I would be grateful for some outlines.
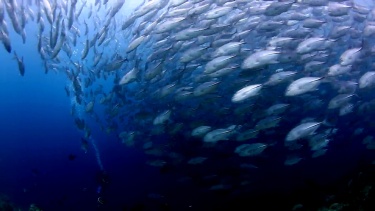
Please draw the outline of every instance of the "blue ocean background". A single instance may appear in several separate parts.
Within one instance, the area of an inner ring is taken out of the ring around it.
[[[299,202],[324,206],[328,195],[336,194],[348,189],[348,184],[364,172],[371,176],[375,166],[371,164],[375,157],[373,151],[367,149],[362,143],[363,136],[350,137],[351,130],[341,130],[339,136],[344,137],[342,143],[333,143],[328,154],[315,159],[309,159],[300,164],[288,167],[281,165],[285,160],[275,160],[272,156],[267,157],[268,166],[259,173],[255,170],[249,172],[254,175],[254,183],[251,190],[245,193],[210,192],[202,185],[189,181],[182,183],[177,181],[185,174],[189,174],[189,169],[181,170],[168,169],[164,171],[146,164],[147,158],[141,149],[126,146],[120,142],[116,134],[106,134],[93,119],[87,118],[92,134],[87,153],[81,149],[81,138],[85,135],[74,125],[74,118],[71,114],[71,99],[66,95],[64,88],[68,82],[67,75],[52,71],[45,75],[42,61],[36,49],[35,26],[32,22],[26,26],[27,42],[23,45],[20,37],[11,30],[12,47],[25,58],[26,72],[24,78],[19,75],[17,64],[12,55],[0,47],[0,185],[0,193],[22,210],[28,210],[30,204],[36,204],[44,210],[157,210],[235,210],[236,205],[261,206],[268,207],[260,200],[279,203],[282,210]],[[101,170],[98,159],[102,162],[105,172],[109,174],[110,182],[104,193],[106,201],[105,206],[97,206],[98,190]],[[77,156],[73,160],[69,160],[69,155]],[[98,152],[94,149],[93,143],[97,144]],[[369,184],[375,180],[368,179]]]
[[[42,61],[35,47],[36,43],[34,25],[28,24],[26,30],[29,36],[23,45],[20,38],[11,30],[12,47],[17,50],[18,54],[23,56],[26,67],[26,77],[21,77],[18,72],[17,65],[12,55],[1,49],[0,56],[1,69],[0,74],[1,91],[0,110],[0,132],[1,136],[0,147],[0,193],[4,194],[15,204],[26,211],[33,202],[39,205],[45,210],[96,210],[97,204],[98,173],[100,169],[93,149],[90,145],[87,154],[81,148],[81,139],[83,135],[74,124],[74,118],[70,115],[71,105],[71,99],[65,95],[64,88],[68,81],[64,74],[54,72],[44,73]],[[97,142],[106,171],[110,172],[112,181],[117,184],[112,186],[110,191],[112,204],[116,206],[128,203],[143,194],[144,187],[154,186],[151,180],[145,177],[150,172],[155,172],[150,168],[145,168],[143,154],[139,151],[132,149],[127,149],[112,137],[99,132],[93,134]],[[71,154],[76,155],[76,159],[72,161],[67,158]]]
[[[25,210],[32,203],[40,204],[45,210],[95,210],[97,206],[97,175],[100,170],[96,159],[95,152],[91,145],[87,153],[81,150],[81,141],[82,135],[74,125],[74,120],[70,113],[70,100],[64,92],[64,87],[67,82],[66,77],[60,73],[51,73],[46,75],[41,69],[42,63],[40,58],[35,49],[35,40],[31,39],[24,45],[17,41],[14,48],[26,49],[18,53],[25,56],[25,62],[27,70],[26,77],[20,77],[17,71],[17,67],[11,55],[5,53],[2,48],[1,59],[2,68],[0,79],[1,88],[0,114],[1,118],[0,167],[1,171],[0,180],[0,193],[4,193],[16,204]],[[94,134],[106,171],[110,172],[113,185],[110,191],[114,202],[120,203],[133,200],[143,192],[147,186],[154,186],[151,179],[145,176],[155,171],[149,167],[145,168],[143,155],[140,151],[125,148],[114,138],[99,132]],[[68,159],[69,154],[73,154],[78,157],[72,161]]]

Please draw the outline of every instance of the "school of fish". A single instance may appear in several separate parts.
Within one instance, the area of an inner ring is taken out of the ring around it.
[[[46,0],[0,0],[0,39],[4,47],[0,54],[14,53],[21,77],[27,77],[28,71],[22,56],[17,54],[9,31],[13,30],[25,42],[37,38],[37,48],[47,73],[52,71],[66,75],[69,81],[65,91],[73,100],[71,113],[78,128],[86,133],[86,139],[91,134],[89,121],[94,120],[106,133],[113,134],[126,145],[142,148],[148,157],[148,164],[159,167],[192,168],[196,166],[211,166],[203,175],[219,174],[216,170],[221,168],[262,169],[260,160],[271,159],[275,150],[282,165],[288,166],[297,165],[305,160],[321,157],[330,152],[330,144],[350,139],[361,140],[369,150],[375,145],[373,137],[375,108],[375,10],[351,0],[157,0],[145,1],[130,13],[123,13],[126,4],[125,0],[87,2],[83,0],[50,1]],[[238,180],[227,178],[212,184],[212,189],[233,187]],[[37,26],[36,33],[25,31],[26,24]],[[245,175],[240,185],[246,186],[251,176]],[[83,110],[85,116],[78,115],[79,110]]]

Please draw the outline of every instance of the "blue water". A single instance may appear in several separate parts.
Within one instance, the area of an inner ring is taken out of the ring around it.
[[[11,54],[7,54],[2,47],[0,54],[1,69],[0,74],[0,132],[1,136],[0,149],[0,193],[6,194],[16,205],[26,210],[31,203],[36,203],[45,210],[95,210],[97,206],[97,195],[96,190],[98,186],[97,175],[100,170],[91,144],[87,153],[81,150],[81,139],[82,135],[74,125],[74,120],[70,113],[70,100],[66,95],[64,90],[67,80],[64,74],[51,72],[46,75],[43,69],[42,62],[35,48],[35,39],[29,39],[24,46],[19,42],[13,42],[18,54],[23,55],[26,66],[26,77],[20,77],[17,65]],[[147,183],[141,175],[145,175],[144,163],[140,152],[126,149],[110,137],[98,132],[95,136],[105,170],[111,173],[111,180],[114,184],[109,191],[113,196],[110,202],[117,206],[121,203],[125,203],[133,197],[141,194],[138,187]],[[75,160],[67,159],[70,154],[77,155]],[[10,38],[17,40],[17,35]]]
[[[363,136],[342,138],[342,143],[333,142],[327,155],[314,159],[305,160],[303,164],[287,167],[283,165],[284,160],[276,160],[272,157],[262,157],[256,160],[260,163],[265,162],[265,167],[260,173],[255,170],[249,170],[247,174],[254,175],[250,192],[211,192],[207,190],[212,184],[194,176],[205,170],[201,169],[159,169],[146,164],[147,159],[141,149],[125,147],[114,134],[105,134],[91,118],[86,118],[91,126],[92,134],[87,153],[81,149],[81,139],[84,135],[74,124],[74,119],[71,114],[71,99],[66,95],[64,88],[68,82],[65,74],[52,71],[45,75],[42,61],[36,49],[36,40],[32,28],[36,26],[28,23],[26,31],[29,32],[26,44],[22,44],[20,37],[11,31],[12,46],[24,59],[26,66],[26,73],[24,77],[19,76],[18,68],[12,54],[7,53],[0,47],[0,165],[0,194],[5,194],[15,205],[25,211],[34,202],[44,210],[122,210],[143,207],[147,210],[166,210],[167,206],[174,210],[208,210],[222,206],[228,210],[237,204],[254,203],[262,204],[257,199],[266,199],[280,203],[284,202],[291,208],[295,202],[321,203],[325,201],[328,195],[337,193],[347,188],[349,182],[366,170],[373,168],[368,165],[374,158],[373,154],[362,145]],[[100,175],[103,169],[109,175],[109,183],[103,186]],[[276,159],[283,153],[277,150],[270,149],[266,156],[273,155]],[[103,195],[104,205],[98,204],[98,197]],[[236,175],[236,172],[229,170],[221,174]],[[191,177],[181,184],[184,175]],[[213,169],[223,163],[213,163]],[[76,159],[70,160],[68,155],[74,155]],[[230,158],[223,165],[230,166]],[[344,137],[350,133],[343,132],[340,136]],[[97,152],[93,144],[93,140],[97,146]],[[295,198],[288,201],[289,195]]]
[[[1,136],[0,149],[0,193],[5,193],[16,204],[25,209],[32,203],[38,204],[45,210],[94,210],[97,205],[97,175],[100,170],[96,160],[95,153],[91,144],[87,154],[81,149],[81,140],[82,135],[75,127],[73,119],[70,114],[70,99],[65,95],[64,88],[66,80],[63,75],[54,73],[46,75],[40,69],[40,60],[36,52],[24,58],[27,65],[27,77],[20,77],[15,62],[6,54],[2,52],[1,61],[3,65],[0,78],[1,82],[0,100],[0,132]],[[114,195],[111,200],[112,204],[126,203],[126,200],[141,194],[139,187],[148,183],[141,175],[146,175],[141,153],[134,150],[127,150],[116,141],[100,133],[95,133],[95,139],[100,150],[102,161],[106,171],[110,172],[113,185],[109,191]],[[69,153],[78,156],[72,161],[68,159]],[[27,51],[18,53],[26,55]]]

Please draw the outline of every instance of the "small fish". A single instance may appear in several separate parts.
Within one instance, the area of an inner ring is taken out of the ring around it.
[[[124,85],[132,82],[136,80],[137,78],[137,76],[139,72],[137,68],[134,68],[131,70],[122,77],[119,82],[119,85]]]
[[[0,39],[3,44],[4,47],[8,53],[11,53],[12,49],[10,39],[8,34],[2,29],[0,29]],[[5,27],[4,25],[3,27]]]
[[[217,88],[220,83],[219,81],[208,81],[210,82],[206,82],[196,87],[193,92],[194,96],[201,96],[214,92]]]
[[[165,21],[165,22],[158,24],[155,28],[155,33],[162,33],[167,32],[173,29],[179,25],[183,21],[187,18],[184,17],[177,17]]]
[[[227,14],[234,9],[231,7],[227,7],[223,6],[225,7],[218,7],[212,10],[207,13],[206,12],[205,19],[216,19],[223,16]]]
[[[299,95],[316,90],[316,89],[319,85],[321,83],[322,77],[304,77],[292,82],[287,88],[286,93],[285,91],[285,96],[294,96]]]
[[[227,128],[222,128],[213,130],[209,132],[204,135],[203,140],[204,142],[215,143],[221,140],[229,140],[229,139],[235,132],[236,125],[232,125]]]
[[[236,152],[239,156],[244,157],[253,156],[257,156],[261,154],[268,146],[266,144],[260,143],[254,143],[250,144],[245,144],[238,146],[235,150],[235,154]]]
[[[250,139],[254,139],[257,138],[258,134],[259,134],[259,130],[254,129],[250,129],[250,130],[245,131],[238,134],[236,138],[237,141],[246,141]]]
[[[136,49],[147,37],[142,35],[142,36],[139,37],[135,39],[130,42],[126,51],[128,53]]]
[[[166,124],[170,121],[171,113],[172,113],[171,110],[166,110],[168,111],[165,111],[161,113],[156,117],[155,118],[153,122],[154,125],[162,125]]]
[[[363,74],[359,80],[359,88],[364,89],[362,88],[373,87],[375,84],[375,71],[369,71],[364,74]]]
[[[361,52],[362,48],[352,48],[354,49],[349,49],[344,52],[340,57],[340,65],[344,66],[351,65],[358,60],[361,55]]]
[[[280,54],[280,52],[272,50],[264,50],[254,53],[246,58],[242,64],[241,67],[243,69],[251,69],[258,68],[264,66],[268,64],[273,64],[278,63],[278,60],[277,60]]]
[[[191,134],[192,136],[197,137],[201,137],[203,136],[211,130],[213,128],[210,126],[200,126],[196,128],[191,132]]]
[[[262,87],[262,84],[256,84],[254,85],[250,85],[243,88],[239,90],[233,95],[232,100],[233,103],[237,103],[242,102],[251,97],[258,95]]]
[[[350,101],[351,97],[355,96],[353,95],[355,94],[341,94],[339,95],[338,95],[330,100],[328,104],[328,109],[333,109],[338,108],[346,104]]]
[[[16,59],[18,66],[19,71],[22,77],[23,75],[24,77],[25,71],[25,66],[23,61],[23,57],[19,58],[15,51],[14,52],[14,58]]]
[[[290,9],[294,2],[292,1],[285,1],[281,2],[273,2],[265,9],[264,14],[264,15],[269,16],[277,16],[283,13],[288,11]]]
[[[324,44],[326,40],[325,38],[317,37],[314,37],[307,39],[301,42],[298,46],[296,50],[297,53],[301,54],[305,54],[310,53],[319,50],[321,50],[323,46],[324,48]]]
[[[289,80],[290,79],[295,75],[298,73],[294,71],[280,71],[282,72],[278,72],[270,76],[269,80],[263,85],[268,85],[273,86],[284,82]]]
[[[313,134],[319,127],[322,123],[323,122],[305,122],[307,123],[303,123],[293,128],[287,135],[285,141],[294,141],[300,139],[305,138]]]
[[[82,55],[81,58],[82,60],[85,59],[88,54],[90,48],[89,41],[90,40],[86,39],[85,45],[82,51]]]
[[[220,56],[216,58],[215,58],[207,63],[205,67],[204,72],[205,74],[209,74],[214,72],[222,68],[223,68],[228,65],[235,56]]]

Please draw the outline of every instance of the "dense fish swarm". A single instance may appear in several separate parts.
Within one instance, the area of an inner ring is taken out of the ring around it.
[[[24,40],[38,38],[37,48],[44,63],[46,73],[51,71],[64,72],[71,82],[66,88],[67,95],[73,98],[72,112],[77,126],[89,137],[90,131],[87,121],[77,110],[82,107],[107,133],[114,133],[125,145],[143,147],[149,159],[148,164],[160,167],[171,166],[183,168],[190,165],[210,165],[207,175],[220,168],[248,169],[247,165],[261,169],[262,161],[277,155],[281,165],[294,165],[329,153],[333,143],[353,139],[365,139],[364,143],[372,149],[375,142],[370,134],[374,127],[375,103],[374,99],[375,81],[375,9],[363,6],[354,1],[336,0],[300,0],[296,1],[240,0],[154,0],[146,1],[129,14],[124,13],[124,0],[89,3],[85,1],[17,1],[5,0],[0,2],[0,38],[6,51],[11,52],[12,48],[9,30],[13,29]],[[248,185],[229,176],[212,184],[212,189]],[[26,36],[25,25],[29,22],[35,22],[39,26],[37,38],[31,33]],[[14,52],[21,76],[27,77],[27,71],[22,58]],[[242,181],[250,180],[252,175],[242,174]]]

